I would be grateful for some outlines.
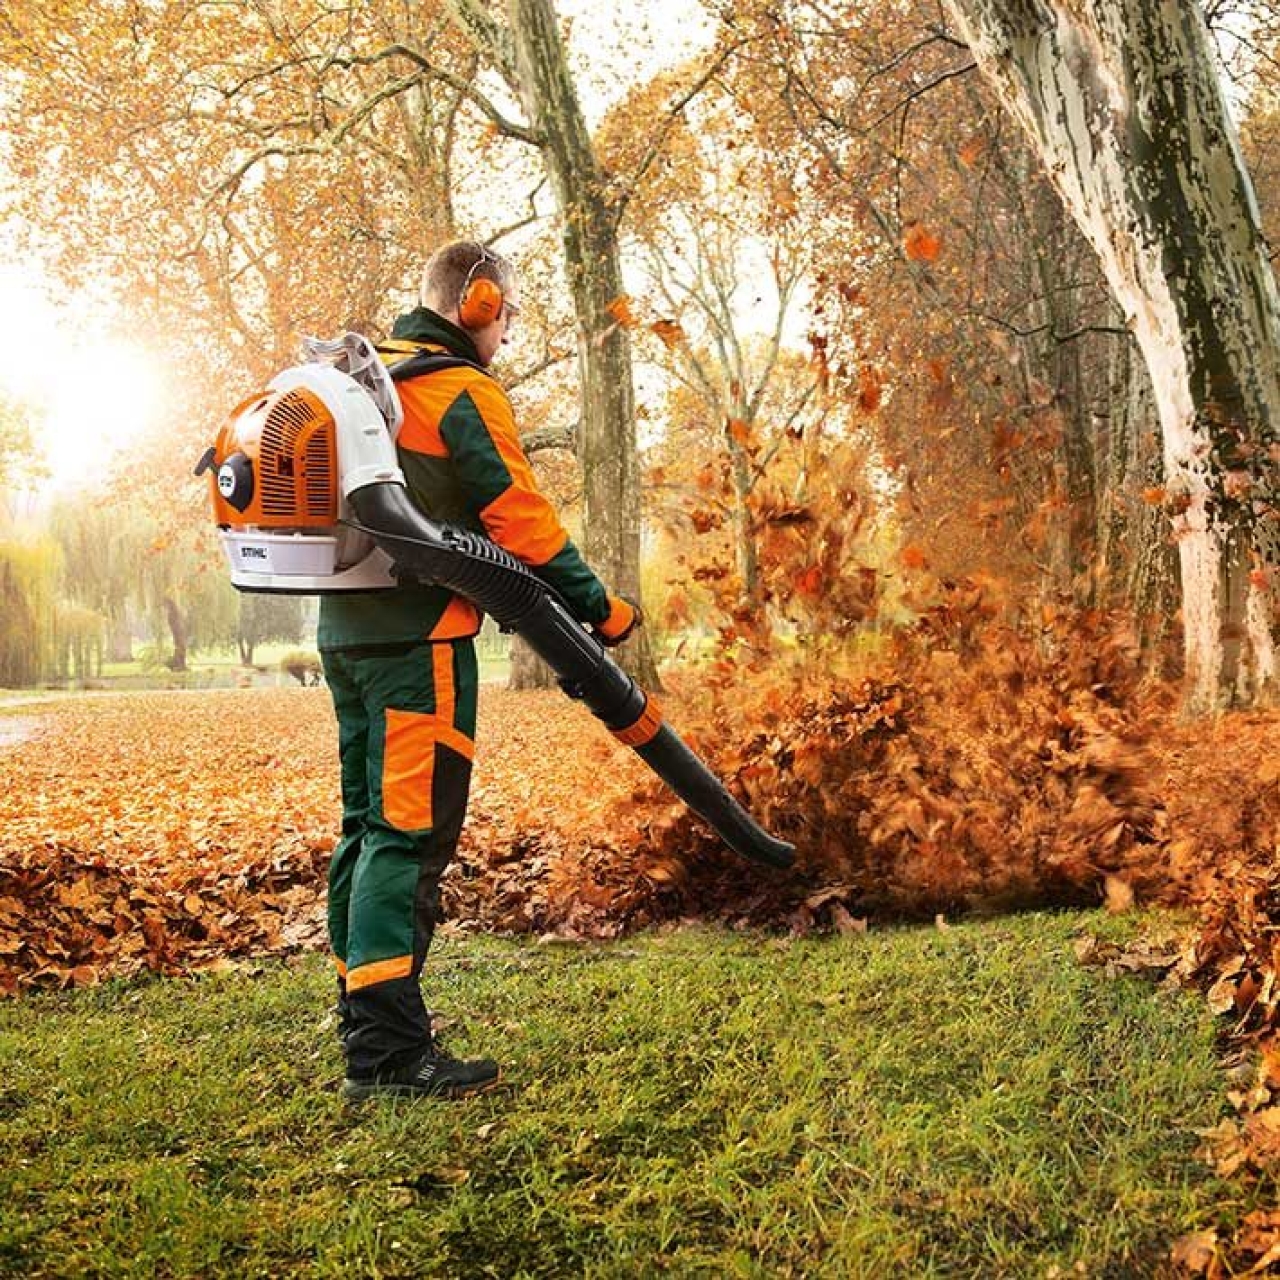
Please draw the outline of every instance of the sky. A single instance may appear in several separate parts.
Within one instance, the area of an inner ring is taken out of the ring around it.
[[[576,87],[589,124],[595,128],[613,101],[638,82],[647,79],[666,66],[671,66],[711,43],[716,25],[705,11],[682,0],[652,0],[638,5],[608,5],[596,0],[557,0],[557,11],[571,22],[570,51]]]
[[[165,410],[162,374],[139,341],[127,335],[124,317],[76,308],[74,313],[57,305],[40,274],[18,261],[0,236],[0,393],[34,405],[39,415],[37,439],[49,476],[39,487],[37,499],[90,486],[109,469],[119,465],[131,442],[160,426]],[[695,8],[681,5],[677,21],[672,0],[631,7],[600,6],[596,0],[559,0],[559,13],[572,20],[571,51],[577,84],[589,122],[596,125],[614,98],[639,78],[688,54],[710,36],[711,22]]]
[[[46,495],[94,486],[109,468],[119,464],[118,451],[160,425],[162,376],[143,346],[113,326],[109,317],[81,319],[73,326],[69,314],[53,303],[40,277],[11,262],[0,264],[0,394],[33,406],[36,443],[49,476],[39,489]]]

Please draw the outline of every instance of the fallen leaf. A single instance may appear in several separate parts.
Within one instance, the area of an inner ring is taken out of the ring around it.
[[[1202,1230],[1182,1235],[1174,1244],[1171,1251],[1171,1261],[1190,1275],[1205,1275],[1213,1264],[1218,1255],[1218,1238],[1215,1230]]]

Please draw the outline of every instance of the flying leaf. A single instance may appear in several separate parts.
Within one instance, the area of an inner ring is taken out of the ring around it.
[[[799,575],[795,582],[796,589],[800,595],[812,598],[816,597],[821,593],[823,586],[823,574],[820,566],[814,565],[808,568]]]
[[[661,319],[650,324],[651,330],[657,335],[668,349],[672,349],[684,342],[686,336],[682,326],[676,321],[665,319]]]
[[[862,412],[870,414],[876,412],[882,401],[884,381],[880,371],[874,366],[869,365],[864,367],[860,373],[857,400],[858,405]]]
[[[628,328],[633,327],[636,323],[636,318],[633,311],[633,301],[630,296],[623,294],[613,299],[607,306],[608,313],[621,325]]]
[[[1104,880],[1106,909],[1111,913],[1118,914],[1126,912],[1133,908],[1135,895],[1132,886],[1122,878],[1114,875],[1107,875]]]
[[[904,233],[903,246],[906,257],[913,261],[932,263],[937,259],[941,246],[940,239],[927,230],[922,224],[915,222],[907,226]]]

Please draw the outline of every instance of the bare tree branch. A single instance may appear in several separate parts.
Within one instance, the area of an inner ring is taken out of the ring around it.
[[[887,62],[875,68],[862,83],[863,90],[876,79],[893,71],[916,54],[936,43],[944,43],[952,47],[967,51],[967,46],[946,32],[935,28],[926,28],[929,34],[924,38],[909,46]]]
[[[395,42],[374,53],[361,55],[327,55],[319,68],[321,72],[331,66],[348,69],[357,66],[371,66],[392,58],[401,57],[413,63],[431,78],[453,88],[479,109],[501,134],[539,147],[544,141],[540,134],[526,125],[512,120],[476,87],[474,79],[469,80],[433,62],[419,51],[402,42]]]
[[[518,76],[514,43],[508,31],[491,16],[490,8],[476,0],[446,0],[447,6],[457,26],[477,48],[484,50],[492,56],[508,83],[516,83]]]
[[[618,188],[613,198],[615,222],[620,222],[626,208],[646,174],[661,154],[666,142],[686,108],[714,80],[732,55],[751,41],[745,37],[726,46],[706,69],[671,105],[662,122],[649,141],[649,145],[625,185]]]
[[[1055,343],[1062,345],[1076,340],[1089,334],[1101,334],[1131,337],[1130,329],[1120,327],[1101,325],[1082,326],[1066,334],[1058,334],[1054,329],[1052,322],[1028,328],[1021,328],[998,316],[982,312],[973,312],[974,315],[1020,338],[1024,338],[1047,332]]]
[[[495,245],[504,238],[537,222],[543,220],[546,215],[538,209],[536,201],[538,193],[546,186],[547,178],[544,173],[527,197],[527,211],[525,215],[493,232],[486,237],[486,242]]]
[[[971,61],[964,65],[944,72],[906,95],[859,132],[863,136],[873,135],[883,123],[891,119],[901,111],[905,113],[912,103],[943,84],[977,69],[977,62]]]
[[[549,349],[539,361],[509,378],[504,378],[504,386],[509,391],[534,380],[548,369],[565,362],[570,358],[568,353]]]
[[[580,422],[576,421],[565,426],[543,426],[521,435],[520,442],[526,455],[553,449],[576,451],[580,428]]]

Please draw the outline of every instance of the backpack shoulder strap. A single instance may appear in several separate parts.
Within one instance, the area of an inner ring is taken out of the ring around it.
[[[472,368],[486,376],[491,376],[481,366],[465,358],[452,355],[421,351],[390,366],[389,370],[392,380],[397,383],[428,374],[453,368],[464,367]]]

